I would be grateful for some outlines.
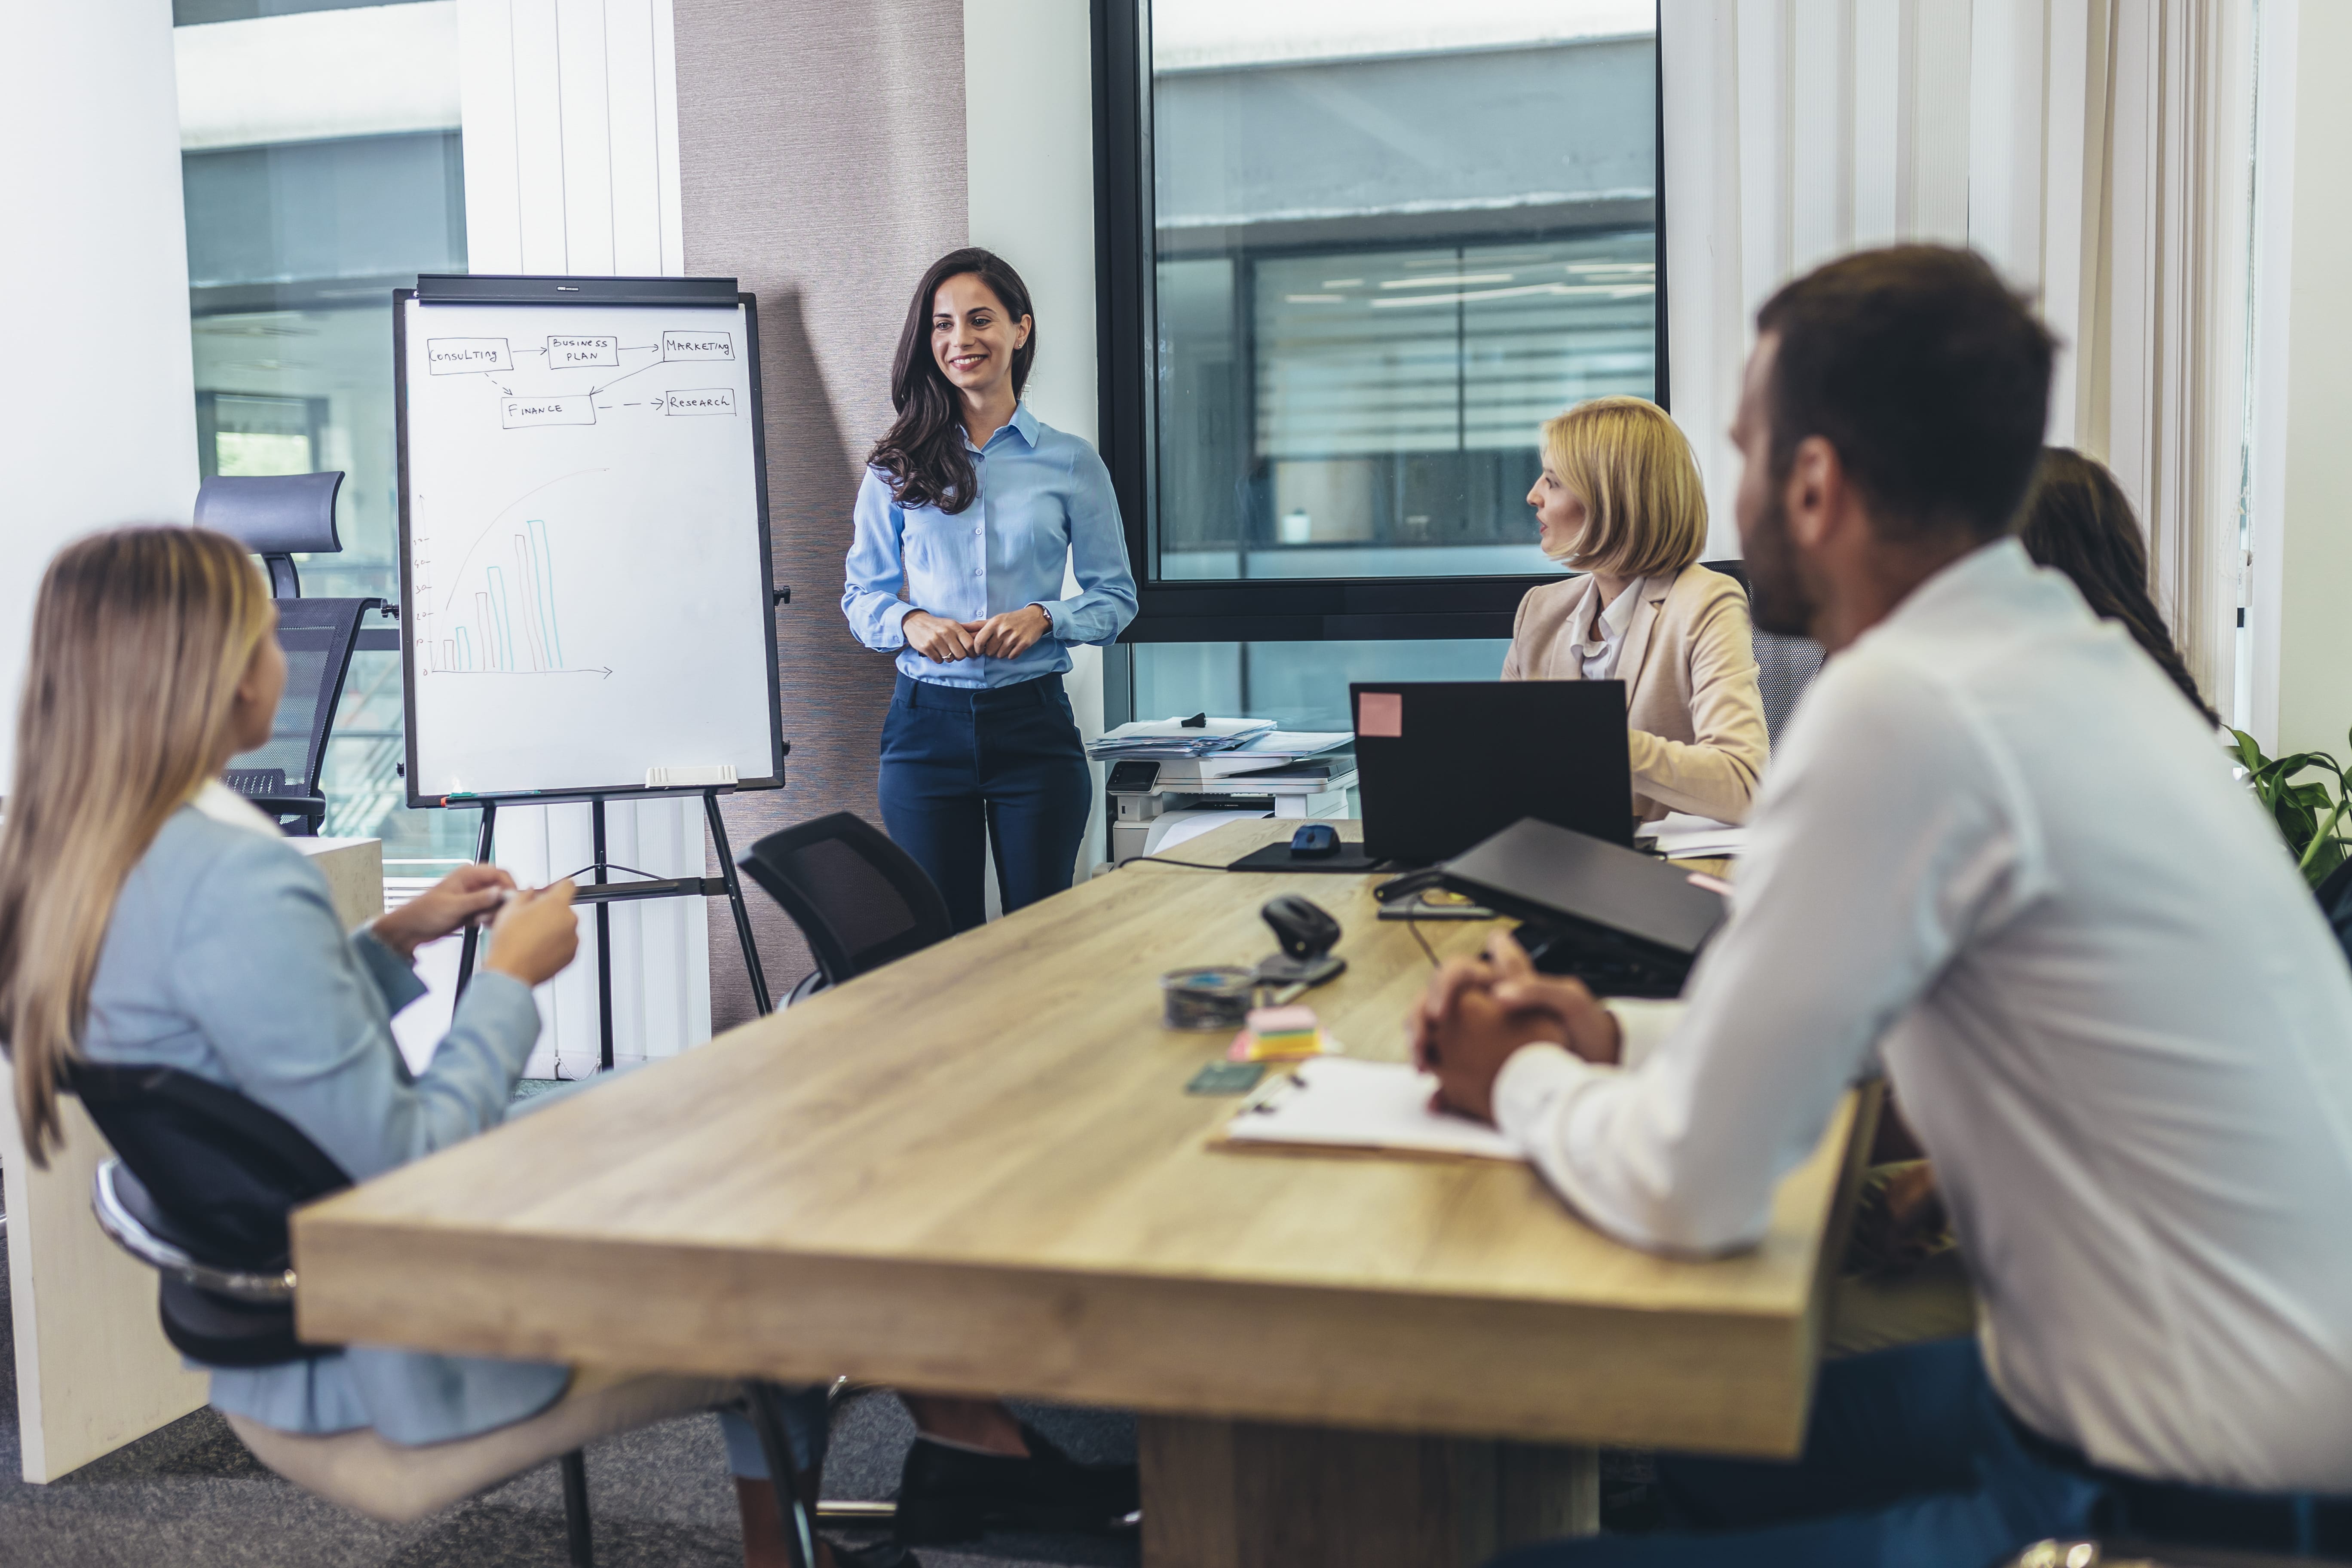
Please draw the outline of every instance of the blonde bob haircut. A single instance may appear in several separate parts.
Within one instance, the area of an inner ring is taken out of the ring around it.
[[[38,588],[0,847],[0,1040],[13,1064],[16,1108],[27,1153],[37,1166],[61,1134],[57,1094],[86,1025],[90,989],[115,904],[127,878],[169,817],[214,774],[229,736],[236,690],[275,619],[268,588],[245,546],[222,534],[183,526],[118,529],[71,543],[52,561]]]
[[[1587,526],[1563,564],[1631,579],[1676,573],[1698,560],[1707,534],[1707,511],[1701,477],[1690,447],[1677,426],[1653,401],[1622,395],[1581,402],[1542,426],[1542,456],[1560,481],[1585,503]]]

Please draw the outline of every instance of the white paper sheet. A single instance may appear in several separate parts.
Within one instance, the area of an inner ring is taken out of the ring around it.
[[[1420,1153],[1441,1153],[1507,1161],[1525,1159],[1515,1142],[1494,1127],[1431,1109],[1436,1079],[1407,1064],[1325,1057],[1308,1060],[1270,1080],[1227,1122],[1226,1136],[1233,1142],[1317,1146]]]

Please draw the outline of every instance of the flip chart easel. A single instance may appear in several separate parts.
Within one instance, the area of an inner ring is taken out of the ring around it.
[[[729,279],[427,276],[394,297],[408,803],[414,807],[478,808],[478,858],[490,858],[499,805],[587,804],[595,860],[575,900],[596,909],[601,1067],[613,1066],[610,904],[662,897],[728,897],[759,1012],[772,1005],[718,804],[720,793],[784,784],[773,608],[790,597],[772,585],[755,299]],[[614,880],[605,846],[607,802],[699,794],[721,876]],[[470,981],[479,936],[465,935],[458,986]]]

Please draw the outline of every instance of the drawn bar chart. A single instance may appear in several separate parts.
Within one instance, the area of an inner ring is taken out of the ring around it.
[[[443,672],[515,674],[591,673],[609,675],[609,668],[580,669],[565,665],[556,586],[556,565],[545,520],[533,518],[508,538],[512,563],[492,563],[482,568],[481,587],[470,593],[470,616],[460,616],[438,643],[437,668]]]

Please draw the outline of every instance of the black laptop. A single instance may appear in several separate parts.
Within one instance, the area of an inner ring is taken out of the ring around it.
[[[1430,866],[1456,855],[1528,816],[1630,848],[1633,825],[1624,682],[1619,680],[1482,682],[1358,682],[1350,687],[1365,854],[1376,860]]]
[[[1690,868],[1538,821],[1521,821],[1441,866],[1443,886],[1528,922],[1517,933],[1540,971],[1579,975],[1601,994],[1658,996],[1677,995],[1701,948],[1727,916],[1720,883]]]

